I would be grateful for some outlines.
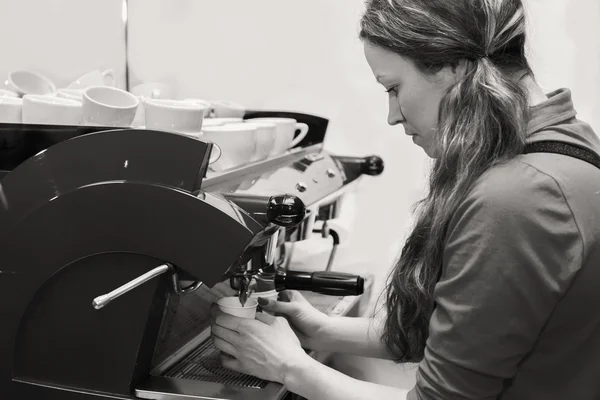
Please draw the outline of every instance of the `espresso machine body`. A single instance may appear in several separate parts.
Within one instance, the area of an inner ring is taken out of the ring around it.
[[[346,158],[333,156],[321,149],[327,120],[318,117],[289,113],[314,129],[303,145],[280,156],[219,174],[209,172],[208,160],[213,144],[185,136],[158,131],[125,129],[67,132],[61,137],[59,128],[53,127],[54,137],[43,150],[25,142],[11,151],[19,156],[4,164],[7,172],[0,178],[0,308],[3,327],[0,331],[0,398],[12,399],[82,400],[87,399],[278,399],[287,395],[283,386],[224,369],[209,334],[209,305],[221,296],[240,296],[241,302],[256,288],[256,281],[269,282],[278,290],[293,288],[324,293],[360,294],[359,276],[295,274],[285,271],[279,252],[287,241],[303,240],[311,234],[315,220],[332,218],[345,190],[363,174],[378,175],[383,166],[379,158]],[[46,127],[16,126],[0,125],[0,134],[27,128],[30,143],[38,135],[47,138]],[[253,112],[249,115],[281,115],[281,112]]]

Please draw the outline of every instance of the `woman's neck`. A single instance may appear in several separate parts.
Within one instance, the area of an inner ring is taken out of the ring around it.
[[[536,82],[531,75],[527,74],[519,80],[519,84],[524,87],[528,96],[529,106],[534,106],[543,102],[547,100],[547,97],[543,89]]]

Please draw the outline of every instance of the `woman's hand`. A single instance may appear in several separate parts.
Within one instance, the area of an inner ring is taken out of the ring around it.
[[[285,290],[279,293],[281,301],[276,301],[260,298],[258,300],[260,306],[263,310],[276,315],[282,315],[286,317],[289,323],[299,339],[303,347],[313,350],[324,350],[321,341],[321,332],[331,318],[315,308],[298,292],[293,290]]]
[[[302,348],[298,339],[285,318],[277,317],[262,313],[257,313],[256,319],[246,319],[233,316],[223,313],[215,303],[211,306],[212,320],[211,331],[215,347],[233,358],[222,355],[221,360],[224,367],[263,379],[283,383],[290,365],[300,365],[312,360]]]

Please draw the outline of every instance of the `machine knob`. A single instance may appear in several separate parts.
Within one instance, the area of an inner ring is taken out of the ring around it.
[[[267,210],[267,217],[268,221],[277,225],[285,227],[291,227],[298,224],[304,220],[306,213],[306,208],[301,199],[296,196],[287,194],[272,196],[269,200]]]
[[[374,176],[380,175],[384,169],[384,163],[381,157],[373,155],[364,158],[362,162],[361,168],[360,170],[362,174]]]
[[[307,185],[305,183],[301,182],[297,182],[296,185],[296,189],[300,192],[302,193],[306,191],[307,189]]]

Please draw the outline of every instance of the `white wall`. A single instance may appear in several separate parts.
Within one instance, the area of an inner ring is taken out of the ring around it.
[[[238,0],[178,0],[130,0],[130,63],[133,84],[151,81],[165,82],[175,86],[179,97],[227,98],[254,108],[277,108],[315,113],[331,119],[325,147],[334,153],[356,155],[379,154],[386,162],[386,172],[378,178],[366,178],[345,216],[352,226],[351,238],[339,254],[340,259],[352,264],[344,267],[353,272],[372,270],[382,284],[392,258],[401,244],[410,216],[410,208],[423,192],[427,161],[423,153],[404,136],[401,128],[386,126],[387,101],[384,91],[374,80],[363,56],[361,44],[357,37],[358,21],[364,6],[364,0],[311,0],[297,1],[265,0],[258,2]],[[600,105],[597,93],[600,88],[600,29],[599,2],[595,0],[526,0],[530,17],[530,57],[540,82],[547,91],[570,86],[580,117],[600,129]],[[296,249],[301,253],[325,252],[330,244],[313,240]],[[305,258],[304,266],[325,261],[326,257]]]
[[[547,92],[560,87],[571,88],[575,108],[578,112],[578,118],[590,123],[597,133],[600,133],[600,0],[525,0],[529,20],[529,54],[533,69],[539,82]]]
[[[382,88],[376,84],[364,59],[358,34],[358,21],[364,6],[363,0],[246,1],[242,0],[129,0],[129,55],[131,86],[141,82],[158,81],[176,86],[178,97],[198,97],[232,99],[253,108],[278,108],[314,113],[331,119],[325,147],[334,153],[356,155],[379,154],[386,160],[386,171],[381,177],[365,179],[360,190],[347,206],[344,219],[353,227],[348,241],[339,253],[340,261],[354,264],[345,268],[358,273],[364,268],[372,270],[382,282],[392,257],[402,242],[410,217],[410,207],[422,194],[428,159],[404,136],[401,128],[386,126],[387,101]],[[122,0],[0,0],[0,80],[14,69],[35,69],[48,75],[60,88],[90,69],[117,68],[120,87],[124,86],[125,51]],[[579,116],[600,131],[600,3],[596,0],[525,0],[529,15],[530,57],[539,81],[547,91],[560,87],[571,87]],[[325,252],[330,243],[316,240],[299,246],[298,253]],[[306,268],[325,261],[325,256],[306,259]]]
[[[123,0],[0,0],[0,82],[4,81],[10,71],[22,69],[36,70],[51,79],[59,88],[65,86],[82,75],[94,69],[116,68],[118,86],[125,87],[125,53],[124,26],[122,18],[122,8]]]
[[[338,154],[360,155],[379,154],[386,162],[386,172],[378,178],[366,178],[354,204],[348,204],[356,211],[347,213],[347,218],[355,220],[350,242],[338,253],[341,259],[352,259],[354,271],[373,270],[380,277],[387,271],[390,246],[399,242],[413,202],[422,183],[424,155],[404,136],[401,128],[391,128],[386,124],[387,98],[383,88],[376,83],[364,58],[356,24],[363,8],[363,0],[306,0],[299,2],[272,0],[253,2],[230,0],[211,1],[205,0],[130,0],[130,65],[133,85],[142,81],[159,81],[176,85],[179,97],[197,96],[212,99],[227,98],[254,108],[272,108],[302,111],[324,116],[331,120],[325,147]],[[313,240],[310,244],[298,246],[297,252],[319,249],[326,252],[330,242],[318,243]]]

